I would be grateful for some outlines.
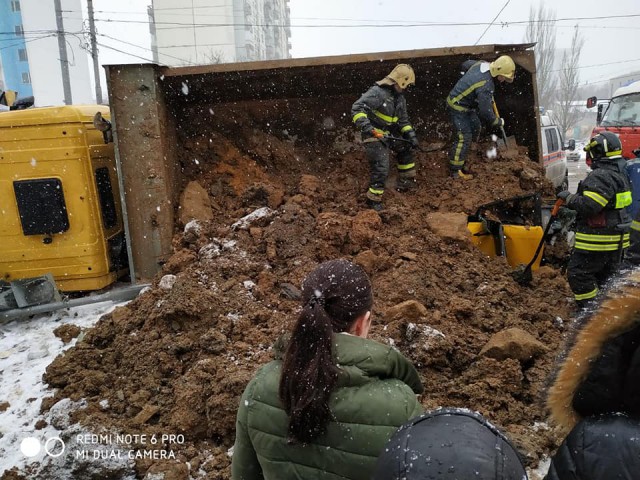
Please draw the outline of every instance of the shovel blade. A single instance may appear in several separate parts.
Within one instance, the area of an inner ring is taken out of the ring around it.
[[[517,144],[514,136],[507,136],[505,140],[506,148],[509,150],[513,150],[517,149]]]

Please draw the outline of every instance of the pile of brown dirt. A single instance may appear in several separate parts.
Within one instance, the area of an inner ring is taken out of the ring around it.
[[[240,394],[258,367],[271,359],[271,344],[292,326],[300,304],[293,298],[304,277],[321,261],[346,256],[363,265],[372,278],[375,296],[372,339],[394,345],[415,363],[427,389],[421,400],[425,407],[454,406],[477,410],[505,430],[515,441],[533,465],[557,442],[551,431],[537,426],[546,419],[540,400],[573,305],[568,285],[558,271],[547,266],[537,272],[529,288],[514,282],[505,259],[486,257],[461,235],[442,235],[436,223],[473,213],[480,204],[535,191],[553,195],[540,167],[524,155],[489,158],[483,153],[492,146],[484,143],[471,152],[476,178],[467,182],[449,180],[445,149],[431,153],[417,153],[419,189],[403,195],[389,188],[385,194],[385,210],[379,214],[363,207],[368,175],[366,161],[350,130],[331,127],[321,136],[306,131],[302,121],[297,132],[286,132],[265,123],[258,108],[235,105],[231,121],[218,120],[216,125],[195,122],[181,132],[181,161],[185,184],[196,179],[209,195],[214,220],[177,225],[173,254],[156,278],[152,289],[100,320],[78,344],[48,366],[45,378],[56,394],[43,404],[43,410],[62,398],[86,399],[88,408],[75,412],[74,420],[97,429],[140,434],[185,434],[184,444],[170,446],[180,461],[207,478],[230,478],[228,449],[233,445],[235,416]],[[533,357],[519,358],[517,354],[479,355],[493,335],[511,328],[521,329],[543,345]],[[136,462],[140,479],[150,467],[152,460]],[[451,217],[428,217],[435,212]]]

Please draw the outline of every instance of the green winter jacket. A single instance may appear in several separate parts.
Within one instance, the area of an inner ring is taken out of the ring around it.
[[[288,418],[278,397],[278,391],[282,362],[275,360],[262,367],[248,385],[241,399],[236,421],[236,438],[232,460],[232,480],[252,480],[256,479],[279,480],[308,479],[330,480],[347,479],[370,479],[377,457],[397,427],[424,411],[415,395],[424,390],[417,372],[409,360],[393,348],[368,339],[339,333],[334,338],[334,356],[341,369],[337,387],[330,398],[330,409],[336,419],[328,424],[327,432],[308,445],[286,444]]]

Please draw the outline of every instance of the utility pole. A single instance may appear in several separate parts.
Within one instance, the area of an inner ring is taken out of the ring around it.
[[[64,36],[64,30],[61,6],[61,0],[54,0],[54,5],[56,17],[57,32],[61,66],[64,97],[64,102],[67,106],[72,104],[72,99],[68,60],[66,46],[66,40]]]
[[[87,0],[88,15],[91,47],[91,54],[93,62],[93,66],[95,82],[96,101],[98,105],[102,103],[102,92],[100,78],[100,74],[98,56],[95,26],[93,4],[93,0]]]

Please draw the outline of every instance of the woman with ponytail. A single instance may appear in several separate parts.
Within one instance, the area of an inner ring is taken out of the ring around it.
[[[394,431],[409,419],[419,415],[423,410],[416,396],[423,388],[416,370],[408,360],[393,348],[368,339],[373,298],[370,280],[362,268],[344,259],[322,262],[303,282],[301,312],[294,327],[283,355],[276,352],[276,360],[262,367],[246,388],[241,400],[236,423],[236,438],[232,460],[232,476],[233,480],[353,479],[370,479],[376,460]]]

